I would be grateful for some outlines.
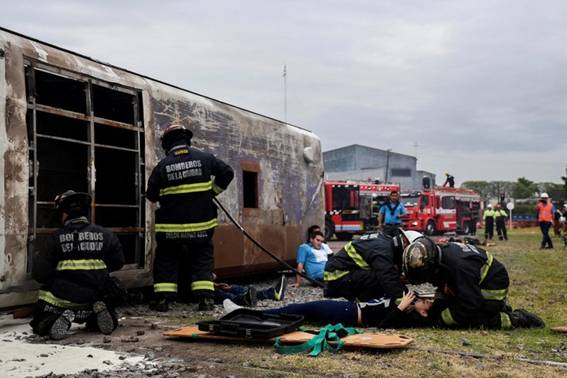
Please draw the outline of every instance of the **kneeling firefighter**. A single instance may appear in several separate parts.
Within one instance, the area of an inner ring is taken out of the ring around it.
[[[212,199],[227,188],[234,176],[232,168],[212,154],[200,151],[191,147],[192,132],[180,124],[172,124],[166,128],[161,139],[163,148],[167,155],[154,168],[148,182],[146,198],[152,202],[160,202],[155,215],[155,227],[157,244],[153,269],[155,300],[150,307],[158,311],[169,311],[169,302],[177,298],[179,273],[188,270],[191,283],[191,292],[199,301],[199,311],[212,310],[214,302],[214,285],[211,279],[214,263],[212,238],[217,222],[217,209]]]
[[[508,272],[504,266],[488,252],[483,249],[473,245],[454,242],[450,242],[437,245],[431,239],[422,236],[414,239],[409,246],[405,248],[403,255],[403,270],[406,277],[411,283],[431,282],[439,287],[447,297],[443,308],[439,310],[439,325],[447,327],[466,327],[496,329],[507,329],[519,327],[543,327],[543,321],[535,315],[520,309],[512,311],[511,307],[506,304],[509,282]]]
[[[73,321],[80,323],[86,322],[88,328],[109,334],[117,327],[118,322],[112,306],[115,301],[117,282],[109,277],[109,272],[119,270],[124,264],[124,255],[118,238],[109,230],[89,222],[87,217],[91,203],[90,195],[69,190],[56,197],[55,206],[59,219],[64,225],[49,237],[44,248],[35,254],[33,261],[32,277],[42,285],[34,311],[31,325],[35,334],[48,335],[55,340],[64,338]]]
[[[348,243],[339,251],[330,256],[326,264],[324,273],[325,289],[325,296],[333,298],[342,297],[352,300],[366,301],[384,296],[391,298],[401,298],[405,288],[401,280],[401,274],[402,254],[405,246],[409,245],[410,241],[422,235],[414,231],[405,231],[400,229],[396,236],[392,237],[381,232],[363,235],[357,240]]]

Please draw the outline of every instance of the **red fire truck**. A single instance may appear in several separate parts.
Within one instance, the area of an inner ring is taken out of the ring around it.
[[[404,193],[401,196],[401,201],[408,212],[402,218],[405,229],[423,232],[428,235],[433,235],[439,233],[452,232],[475,235],[477,222],[480,220],[481,198],[479,194],[472,190],[458,188],[436,187],[432,189],[426,189],[422,192]]]
[[[325,181],[325,208],[326,212],[325,223],[325,236],[328,240],[335,234],[339,240],[350,240],[356,234],[361,234],[376,229],[378,210],[392,191],[399,191],[400,187],[396,184],[377,184],[370,182],[340,181]]]

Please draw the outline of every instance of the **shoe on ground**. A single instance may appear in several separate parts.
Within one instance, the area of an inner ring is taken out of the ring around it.
[[[223,309],[225,314],[228,314],[238,309],[242,308],[242,307],[236,304],[229,299],[225,299],[223,302]]]
[[[214,300],[213,298],[203,297],[199,300],[198,311],[210,311],[214,310]]]
[[[148,307],[152,310],[160,312],[168,312],[169,310],[169,301],[166,299],[161,299],[149,304],[151,305]]]
[[[68,332],[75,317],[74,311],[69,310],[65,310],[54,322],[51,327],[50,332],[50,337],[55,340],[60,340],[66,337]]]
[[[545,325],[544,321],[538,316],[525,310],[521,309],[513,310],[509,315],[513,328],[543,328]]]
[[[114,320],[106,304],[102,301],[98,301],[93,304],[93,310],[95,314],[97,327],[100,332],[106,335],[110,335],[114,331],[115,327]]]
[[[287,279],[285,275],[282,275],[274,287],[274,300],[279,301],[283,301],[284,297],[285,297],[285,293],[287,286]]]
[[[241,300],[241,304],[246,307],[255,307],[257,303],[257,291],[255,287],[250,286],[247,291],[243,296]]]

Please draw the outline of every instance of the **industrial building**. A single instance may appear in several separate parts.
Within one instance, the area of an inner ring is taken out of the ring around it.
[[[326,175],[327,180],[353,180],[357,181],[378,180],[385,182],[401,184],[400,185],[403,192],[422,190],[422,177],[430,177],[432,185],[435,185],[435,174],[421,170],[417,170],[417,159],[416,157],[395,152],[388,150],[384,150],[356,144],[323,152],[323,156]]]

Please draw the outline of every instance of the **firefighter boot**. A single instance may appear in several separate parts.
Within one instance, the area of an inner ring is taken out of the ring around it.
[[[110,335],[114,330],[115,326],[114,320],[110,312],[105,303],[101,301],[98,301],[93,304],[93,311],[96,317],[96,323],[98,330],[102,333],[106,335]]]
[[[522,309],[518,309],[508,313],[513,327],[516,328],[543,328],[545,325],[544,321],[541,318],[534,314]]]
[[[51,327],[49,333],[51,338],[55,340],[60,340],[66,337],[67,333],[70,328],[75,316],[74,312],[71,310],[65,310],[54,322]]]
[[[213,298],[205,297],[201,297],[199,301],[198,311],[212,311],[214,308],[214,300]]]
[[[151,302],[149,308],[152,310],[160,312],[168,312],[169,310],[169,302],[167,299],[163,298]]]

